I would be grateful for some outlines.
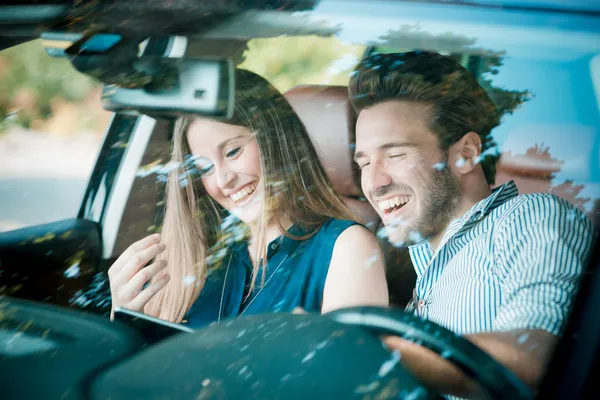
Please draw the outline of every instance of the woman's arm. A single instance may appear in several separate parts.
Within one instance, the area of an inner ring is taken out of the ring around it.
[[[387,307],[389,303],[388,289],[386,279],[383,255],[376,238],[371,232],[359,225],[355,225],[348,228],[341,233],[335,243],[324,289],[322,314],[336,309],[355,306],[368,305]]]

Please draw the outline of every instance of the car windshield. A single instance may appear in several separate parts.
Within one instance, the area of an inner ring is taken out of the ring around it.
[[[139,304],[125,301],[118,306],[196,329],[228,317],[298,310],[320,314],[331,293],[345,292],[326,283],[314,265],[334,266],[334,239],[322,239],[327,221],[347,221],[353,215],[379,249],[365,256],[364,269],[383,267],[390,306],[450,330],[496,356],[478,336],[490,332],[512,332],[515,348],[534,350],[547,342],[538,330],[560,339],[587,268],[600,209],[600,28],[597,5],[584,1],[540,0],[456,2],[325,0],[269,9],[202,16],[202,29],[189,24],[194,8],[166,20],[124,18],[123,32],[116,29],[95,44],[130,47],[143,56],[192,61],[172,67],[188,80],[168,88],[184,89],[202,78],[202,88],[193,88],[191,98],[168,100],[166,89],[138,83],[154,72],[119,54],[100,66],[77,55],[102,53],[102,48],[78,47],[79,54],[64,51],[84,37],[82,32],[60,25],[0,53],[0,295],[90,311],[105,317],[114,316],[116,266],[133,251],[131,246],[155,233],[168,237],[165,264],[190,265],[160,281],[158,252],[143,262],[147,276],[136,293],[158,284],[180,288]],[[217,105],[203,116],[184,108],[207,95],[213,86],[236,97],[228,104],[234,109],[233,118],[215,118]],[[308,266],[294,295],[276,273],[299,259],[296,271]],[[347,306],[382,305],[377,299],[361,300],[361,285],[343,277],[339,280],[357,295],[338,303]],[[222,67],[197,60],[230,60],[236,85],[227,86]],[[532,388],[541,380],[508,365],[499,361]],[[146,32],[148,20],[165,32],[158,40]],[[294,246],[299,236],[307,242],[299,254]],[[356,260],[366,239],[355,243]],[[277,132],[261,135],[270,122]],[[261,200],[261,214],[250,207]],[[169,29],[180,22],[178,33]]]

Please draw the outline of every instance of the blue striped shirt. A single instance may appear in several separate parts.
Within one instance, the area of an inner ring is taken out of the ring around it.
[[[594,229],[590,220],[566,200],[547,194],[532,194],[520,195],[513,181],[495,189],[489,197],[479,202],[460,218],[450,223],[435,253],[426,241],[410,247],[410,254],[417,276],[413,300],[407,309],[461,335],[473,333],[522,329],[541,329],[559,336],[567,318],[592,246]]]

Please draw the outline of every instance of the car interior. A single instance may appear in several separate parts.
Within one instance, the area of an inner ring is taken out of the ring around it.
[[[165,205],[165,167],[170,160],[172,121],[153,114],[138,116],[130,103],[117,106],[113,96],[117,111],[111,120],[77,218],[0,234],[0,364],[11,379],[0,379],[0,393],[9,393],[11,398],[99,399],[305,398],[318,390],[320,397],[363,398],[440,398],[438,393],[422,386],[382,345],[374,333],[403,335],[450,360],[485,388],[490,398],[528,399],[537,396],[526,385],[477,347],[446,329],[401,312],[413,295],[416,277],[407,249],[394,248],[384,237],[378,237],[384,253],[392,309],[384,310],[364,307],[334,312],[329,319],[314,315],[269,315],[244,318],[150,346],[132,326],[107,320],[110,300],[105,271],[130,244],[160,229]],[[1,49],[42,33],[49,56],[70,58],[75,69],[88,72],[112,90],[112,80],[132,59],[119,56],[114,70],[96,67],[108,59],[100,50],[83,47],[80,20],[93,27],[105,24],[120,26],[125,40],[138,31],[174,29],[193,31],[200,21],[206,24],[194,34],[207,40],[191,40],[188,48],[198,59],[217,51],[237,57],[251,37],[275,38],[289,34],[329,36],[345,32],[336,25],[319,20],[341,2],[327,1],[322,15],[309,15],[316,2],[269,2],[264,12],[255,12],[260,0],[243,9],[249,13],[228,12],[227,1],[188,10],[189,14],[156,1],[144,15],[145,4],[133,0],[128,7],[114,1],[100,14],[96,4],[71,15],[70,5],[60,1],[40,12],[16,16],[15,9],[0,9],[0,33],[18,28],[14,37],[0,38]],[[283,93],[305,124],[335,190],[373,233],[379,232],[383,224],[361,191],[359,173],[352,159],[356,117],[348,102],[347,87],[336,82],[294,84]],[[594,268],[600,254],[596,248],[578,296],[573,314],[537,398],[561,398],[599,385],[591,378],[600,361],[594,358],[600,350],[600,323],[593,322],[600,311],[600,276]],[[561,166],[537,141],[521,133],[522,144],[539,152],[532,154],[501,153],[494,187],[514,179],[521,193],[543,192],[555,194],[583,208],[580,190],[567,183],[550,183]],[[366,45],[366,52],[440,46],[475,73],[486,61],[486,52],[476,47],[465,50],[465,36],[443,37],[402,26],[400,44],[394,44],[393,34],[384,47]],[[531,23],[536,17],[549,26],[561,27],[563,10],[552,0],[548,6],[497,4],[492,1],[482,5],[482,16],[504,11],[515,25]],[[589,72],[574,67],[568,74],[556,73],[575,94],[592,96],[588,87],[569,82]],[[163,37],[145,44],[149,54],[160,54],[177,44]],[[563,56],[575,66],[570,47],[557,54],[542,54],[539,59],[550,62]],[[213,60],[202,67],[226,73],[232,64],[216,65]],[[600,200],[587,207],[588,216],[598,216]],[[566,12],[575,18],[583,17],[582,8]],[[518,14],[532,6],[536,13],[533,17]],[[410,5],[417,16],[425,2]],[[547,65],[542,61],[531,64],[542,72]],[[43,31],[58,20],[56,33]],[[591,43],[585,36],[574,48]],[[572,115],[594,114],[578,108]],[[131,20],[121,21],[123,12],[130,12]],[[158,65],[154,59],[144,72]],[[498,33],[490,22],[491,37]],[[593,10],[589,14],[598,18],[600,10]],[[131,179],[123,184],[124,170]],[[580,149],[588,146],[582,141],[577,143]],[[470,29],[462,20],[457,26]],[[127,148],[136,148],[135,158]],[[395,6],[401,2],[380,2]]]
[[[383,226],[377,213],[363,196],[356,166],[352,159],[353,152],[355,115],[348,101],[346,86],[309,85],[299,85],[287,91],[284,95],[305,124],[324,165],[335,191],[344,201],[365,223],[372,232],[377,233]],[[156,229],[160,224],[164,201],[164,188],[153,174],[143,175],[136,178],[125,208],[112,258],[116,259],[129,244],[147,235],[150,227]],[[391,302],[397,307],[404,307],[411,298],[416,276],[406,248],[397,248],[380,236],[379,241],[385,256]],[[540,181],[544,180],[544,165],[534,164],[513,168],[501,159],[498,178],[493,188],[514,179],[518,185],[520,193],[540,192]],[[157,164],[168,162],[170,155],[169,141],[171,125],[165,120],[159,120],[155,126],[141,163],[142,169],[148,169]],[[570,202],[574,202],[577,193],[570,191],[556,193]],[[545,191],[555,193],[552,186],[548,186]]]

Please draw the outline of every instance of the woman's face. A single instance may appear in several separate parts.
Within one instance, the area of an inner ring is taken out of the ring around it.
[[[187,136],[189,146],[195,158],[197,167],[200,172],[203,185],[209,196],[226,209],[235,215],[246,224],[252,224],[258,219],[261,208],[263,191],[262,187],[260,155],[258,145],[254,136],[247,128],[206,119],[197,119],[190,124]]]

